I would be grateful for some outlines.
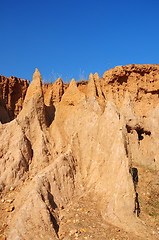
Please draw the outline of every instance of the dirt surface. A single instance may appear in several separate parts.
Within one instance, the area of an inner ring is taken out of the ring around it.
[[[61,209],[56,209],[55,211],[59,219],[59,222],[57,228],[57,235],[59,239],[69,240],[78,239],[88,239],[105,240],[103,239],[113,240],[117,239],[122,240],[122,239],[127,240],[142,240],[143,238],[138,237],[132,233],[129,233],[123,230],[122,228],[116,227],[104,221],[98,209],[98,204],[92,200],[91,194],[86,197],[82,197],[79,199],[73,199],[65,208],[61,207]],[[14,199],[18,196],[14,190],[6,194],[5,198],[1,198],[0,205],[0,216],[3,216],[3,218],[0,218],[0,239],[7,239],[6,235],[7,236],[9,228],[7,223],[12,217],[14,213]]]
[[[147,226],[155,236],[159,238],[159,176],[158,171],[149,168],[138,166],[139,176],[139,181],[138,185],[137,190],[139,194],[139,199],[141,210],[140,218],[145,222]]]
[[[98,208],[98,203],[92,200],[91,194],[86,196],[82,196],[78,199],[72,199],[65,208],[61,205],[60,209],[55,209],[58,221],[58,225],[56,227],[57,233],[57,237],[61,240],[69,240],[78,239],[82,240],[86,239],[91,240],[141,240],[145,239],[137,236],[133,233],[127,232],[121,228],[104,221]],[[139,196],[141,211],[139,218],[144,221],[146,225],[151,231],[152,235],[152,239],[158,239],[159,235],[159,215],[158,196],[159,190],[154,192],[154,182],[158,177],[157,173],[148,168],[148,170],[138,167],[139,171],[140,183],[138,187]],[[0,218],[0,240],[5,240],[8,233],[9,227],[6,223],[11,221],[15,208],[14,204],[14,200],[18,197],[18,193],[20,189],[13,190],[11,189],[5,196],[1,195],[0,206],[0,216],[4,216]]]
[[[74,201],[68,205],[68,207],[60,212],[60,216],[61,220],[58,234],[60,239],[82,239],[91,239],[102,240],[106,239],[111,240],[116,239],[123,240],[121,239],[139,240],[143,238],[138,237],[133,234],[126,232],[122,229],[118,227],[116,227],[106,222],[104,222],[102,217],[99,211],[98,210],[98,204],[92,201],[92,200],[91,196],[87,197],[88,198],[82,197],[78,201]]]

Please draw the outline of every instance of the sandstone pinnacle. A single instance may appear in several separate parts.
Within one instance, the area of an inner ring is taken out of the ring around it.
[[[38,80],[42,81],[42,78],[40,73],[38,69],[39,68],[36,68],[34,73],[33,76],[33,81],[35,81],[35,79],[40,79]]]
[[[96,72],[93,76],[95,80],[98,80],[99,78],[99,74],[97,73]]]
[[[76,81],[73,77],[69,85],[69,87],[77,87]]]
[[[64,104],[64,102],[70,105],[74,105],[78,103],[79,101],[85,97],[84,93],[83,93],[80,91],[79,90],[77,86],[77,84],[74,78],[73,78],[70,83],[69,86],[62,97],[62,101]]]
[[[93,79],[93,74],[91,72],[89,75],[89,80]]]
[[[87,96],[91,96],[96,97],[97,95],[97,91],[94,77],[92,73],[89,75],[89,81],[87,87]]]
[[[28,89],[26,95],[24,103],[25,104],[29,101],[31,100],[29,99],[35,95],[37,95],[41,98],[43,98],[42,85],[42,78],[40,73],[38,69],[36,67],[36,69],[33,75],[31,84],[30,84]]]

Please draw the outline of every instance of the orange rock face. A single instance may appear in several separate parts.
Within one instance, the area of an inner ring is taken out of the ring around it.
[[[159,154],[159,65],[146,65],[137,65],[119,66],[104,73],[101,79],[97,73],[90,75],[88,81],[77,82],[73,78],[69,84],[64,84],[60,78],[54,84],[42,84],[42,78],[37,68],[32,81],[28,88],[28,82],[24,80],[1,77],[0,97],[1,101],[0,124],[0,209],[0,228],[2,235],[6,236],[8,240],[21,239],[82,239],[129,239],[133,240],[158,239],[158,221],[159,213],[158,200],[159,192],[158,188]],[[5,211],[5,209],[12,209],[12,211]]]
[[[159,64],[155,65],[147,64],[141,65],[131,64],[133,65],[122,66],[118,66],[105,72],[102,78],[99,78],[98,74],[90,74],[90,78],[89,81],[85,81],[77,82],[77,88],[87,96],[93,96],[100,100],[109,100],[114,102],[116,106],[120,108],[122,104],[124,98],[128,95],[130,96],[131,100],[134,104],[134,108],[137,114],[141,116],[147,113],[151,109],[156,106],[158,102],[159,90]],[[8,77],[0,76],[0,110],[1,112],[0,117],[2,123],[7,122],[15,118],[21,110],[25,96],[29,83],[27,80],[14,77],[6,78]],[[63,83],[60,77],[57,81],[52,84],[43,84],[44,99],[45,105],[49,106],[56,103],[59,103],[69,84]]]
[[[159,85],[159,65],[150,65],[152,64],[138,65],[133,64],[126,66],[119,66],[104,73],[101,84],[105,98],[113,98],[114,102],[120,107],[122,100],[125,96],[126,92],[128,92],[134,104],[135,110],[138,115],[143,115],[158,103]]]
[[[105,72],[102,78],[99,78],[98,74],[90,74],[89,81],[85,81],[77,82],[77,88],[87,96],[93,96],[97,98],[100,102],[109,100],[115,103],[118,108],[120,109],[124,99],[129,95],[134,105],[134,108],[137,115],[141,116],[147,113],[147,112],[158,104],[159,88],[159,64],[155,65],[148,64],[142,65],[131,64],[133,65],[122,66],[118,66]],[[61,101],[62,96],[68,87],[68,84],[64,84],[60,78],[54,84],[43,85],[45,102],[48,104]]]
[[[23,103],[27,89],[29,85],[29,81],[11,76],[10,78],[4,77],[5,76],[0,76],[0,121],[3,123],[7,122],[14,119],[18,114],[21,111]]]

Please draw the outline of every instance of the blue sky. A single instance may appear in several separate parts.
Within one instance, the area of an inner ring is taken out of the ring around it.
[[[101,75],[107,70],[118,65],[125,65],[134,63],[139,64],[151,63],[155,64],[159,63],[159,1],[129,0],[112,1],[102,0],[95,1],[93,0],[36,0],[28,1],[18,0],[5,0],[0,3],[1,12],[0,19],[0,75],[9,76],[15,76],[31,80],[35,68],[38,67],[45,81],[53,81],[58,77],[62,77],[64,81],[68,81],[74,77],[77,81],[84,77],[86,80],[90,72],[94,73],[97,72]]]

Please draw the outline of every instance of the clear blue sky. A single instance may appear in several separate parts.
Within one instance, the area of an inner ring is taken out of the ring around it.
[[[108,69],[118,65],[125,65],[134,63],[139,64],[151,63],[154,64],[159,63],[159,1],[137,0],[122,0],[118,1],[108,0],[37,0],[28,1],[20,0],[5,0],[0,3],[1,14],[0,15],[0,75],[9,76],[11,75],[31,80],[35,68],[38,67],[44,80],[55,80],[56,77],[61,76],[65,81],[69,80],[73,77],[77,80],[88,77],[88,74],[97,72],[101,75]]]

